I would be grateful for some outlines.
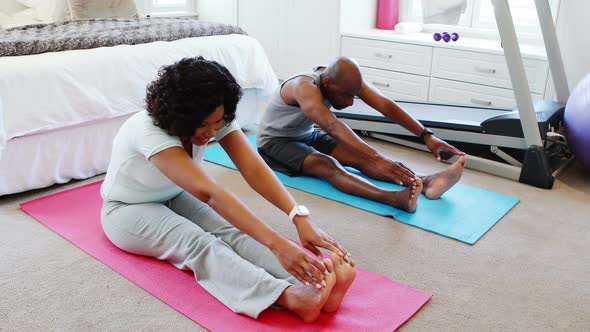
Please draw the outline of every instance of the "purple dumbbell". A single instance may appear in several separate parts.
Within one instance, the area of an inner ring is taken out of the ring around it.
[[[454,32],[450,34],[448,32],[444,32],[440,33],[437,32],[433,34],[433,39],[438,42],[438,41],[443,40],[444,42],[457,41],[459,38],[459,34],[455,32]]]
[[[451,35],[446,32],[443,32],[442,36],[442,40],[447,43],[451,40]]]

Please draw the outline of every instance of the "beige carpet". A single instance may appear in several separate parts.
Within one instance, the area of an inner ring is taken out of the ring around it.
[[[401,283],[433,294],[432,300],[400,330],[409,331],[590,331],[590,175],[574,163],[558,180],[552,190],[540,189],[473,171],[467,170],[462,178],[463,183],[518,197],[522,201],[473,246],[468,245],[332,201],[295,190],[289,189],[297,200],[310,208],[316,223],[347,247],[359,265],[370,271],[381,273]],[[0,198],[0,331],[192,331],[202,329],[196,324],[83,252],[19,210],[18,203],[102,178],[96,178],[18,195]],[[250,189],[237,172],[207,163],[205,167],[223,185],[230,188],[267,222],[290,238],[296,235],[287,218]],[[383,153],[396,158],[420,172],[434,172],[444,167],[428,154],[377,141],[369,140]]]

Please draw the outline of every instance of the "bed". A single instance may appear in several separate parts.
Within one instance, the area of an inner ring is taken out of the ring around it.
[[[254,129],[268,96],[278,85],[277,79],[261,46],[256,40],[244,34],[230,34],[182,38],[174,40],[82,49],[54,51],[25,55],[12,55],[0,46],[0,70],[0,196],[21,192],[71,180],[88,178],[106,171],[110,157],[112,140],[120,125],[130,116],[143,108],[146,87],[155,77],[159,68],[183,58],[200,55],[210,60],[214,60],[226,66],[244,89],[244,95],[238,106],[237,120],[244,129]]]

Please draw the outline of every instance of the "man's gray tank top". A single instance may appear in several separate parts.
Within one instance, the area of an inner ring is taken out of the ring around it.
[[[320,85],[320,73],[314,71],[324,66],[317,67],[312,70],[294,75],[285,80],[273,94],[270,99],[268,106],[261,120],[258,131],[257,144],[260,147],[264,146],[271,138],[278,137],[285,137],[294,138],[303,137],[313,132],[314,122],[305,115],[300,107],[286,104],[282,99],[280,93],[284,84],[290,80],[299,76],[308,76],[314,79],[314,84],[319,87]],[[330,109],[332,104],[324,97],[323,104]]]

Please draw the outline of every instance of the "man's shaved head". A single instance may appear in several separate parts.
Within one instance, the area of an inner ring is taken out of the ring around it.
[[[362,83],[362,75],[361,75],[358,63],[354,60],[350,58],[344,56],[338,58],[332,63],[328,66],[324,72],[327,76],[331,78],[334,83],[339,84],[346,84],[347,86],[356,87],[360,90]]]
[[[353,98],[359,94],[363,84],[362,76],[357,62],[350,58],[344,56],[338,58],[326,68],[321,75],[324,94],[336,109],[341,109],[352,105]]]

